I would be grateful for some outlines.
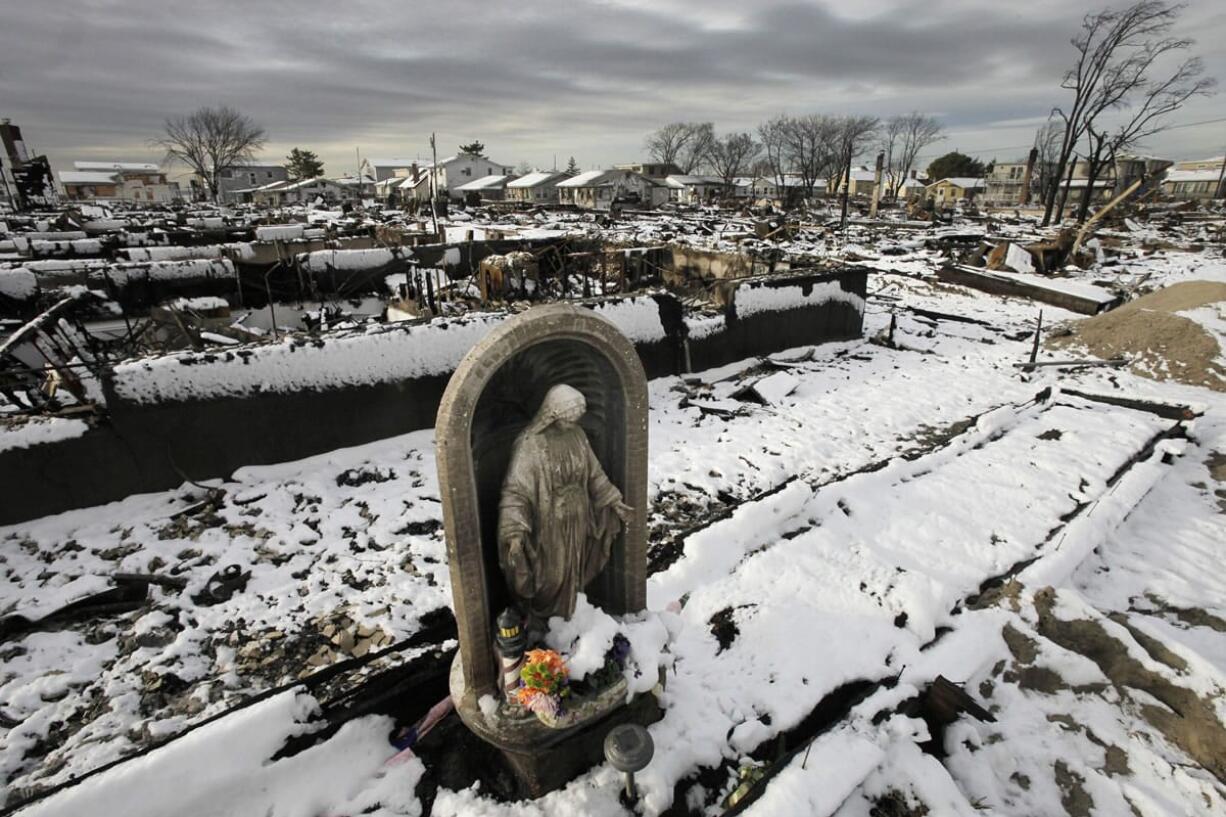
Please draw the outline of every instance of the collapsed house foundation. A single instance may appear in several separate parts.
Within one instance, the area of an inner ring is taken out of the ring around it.
[[[96,412],[12,422],[0,430],[0,487],[11,499],[0,511],[0,525],[176,486],[186,481],[225,477],[241,466],[286,461],[432,427],[445,384],[467,349],[516,310],[503,303],[461,315],[366,325],[345,331],[287,335],[270,343],[209,347],[94,367],[101,396]],[[679,375],[800,346],[859,337],[862,327],[868,270],[857,267],[812,271],[776,271],[788,265],[713,257],[696,266],[693,255],[677,252],[678,267],[668,247],[631,251],[567,247],[555,242],[536,247],[542,257],[557,256],[558,270],[572,257],[587,265],[574,296],[613,289],[622,293],[575,300],[613,322],[634,344],[649,378]],[[457,278],[479,272],[483,260],[524,242],[468,242],[467,253],[455,246],[413,247],[414,263],[453,260]],[[411,251],[368,250],[355,271],[380,282],[406,264]],[[354,272],[352,257],[325,251],[305,256],[302,264],[335,284]],[[559,276],[574,288],[575,275]]]

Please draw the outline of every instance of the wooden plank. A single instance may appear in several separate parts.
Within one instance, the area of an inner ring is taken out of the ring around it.
[[[958,267],[948,266],[937,270],[937,278],[944,282],[964,286],[991,294],[1023,298],[1064,308],[1080,314],[1093,315],[1114,308],[1123,302],[1119,297],[1099,300],[1032,284],[1015,278]]]

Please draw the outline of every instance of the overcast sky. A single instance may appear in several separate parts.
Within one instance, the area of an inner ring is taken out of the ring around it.
[[[937,147],[1008,159],[1024,155],[1034,129],[1065,96],[1058,86],[1081,15],[1105,3],[1080,0],[561,0],[379,0],[322,3],[274,0],[183,2],[168,0],[6,2],[0,21],[0,116],[12,117],[34,149],[47,153],[58,171],[75,159],[158,160],[146,141],[157,134],[165,117],[220,102],[236,107],[266,127],[270,140],[264,158],[279,162],[293,145],[319,152],[332,176],[353,171],[361,156],[429,156],[428,133],[437,131],[441,155],[453,153],[459,143],[479,138],[492,158],[508,164],[563,165],[572,154],[583,169],[644,158],[643,134],[670,120],[712,120],[719,131],[749,129],[775,113],[861,113],[884,116],[916,109],[940,116],[950,136]],[[1226,1],[1190,0],[1179,29],[1193,38],[1210,74],[1226,82]],[[1226,147],[1226,122],[1171,130],[1148,145],[1153,152],[1175,158],[1220,155]],[[1187,124],[1226,117],[1226,92],[1188,105],[1174,120]]]

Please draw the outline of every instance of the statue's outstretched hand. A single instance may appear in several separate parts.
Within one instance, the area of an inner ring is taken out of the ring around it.
[[[530,598],[535,592],[535,578],[525,550],[524,542],[522,536],[513,536],[508,538],[507,544],[508,550],[508,565],[511,576],[514,591],[521,596]]]
[[[626,504],[622,501],[618,500],[612,506],[614,511],[623,523],[629,523],[634,513],[634,509]]]

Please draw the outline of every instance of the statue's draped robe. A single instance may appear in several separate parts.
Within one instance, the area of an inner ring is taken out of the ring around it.
[[[525,614],[540,623],[555,615],[569,618],[574,612],[576,596],[603,568],[609,559],[612,542],[620,531],[620,520],[612,507],[623,498],[604,473],[581,427],[553,422],[539,431],[529,430],[516,441],[501,492],[498,533],[500,566],[513,596]],[[509,542],[516,535],[523,541],[522,559],[510,551]]]

